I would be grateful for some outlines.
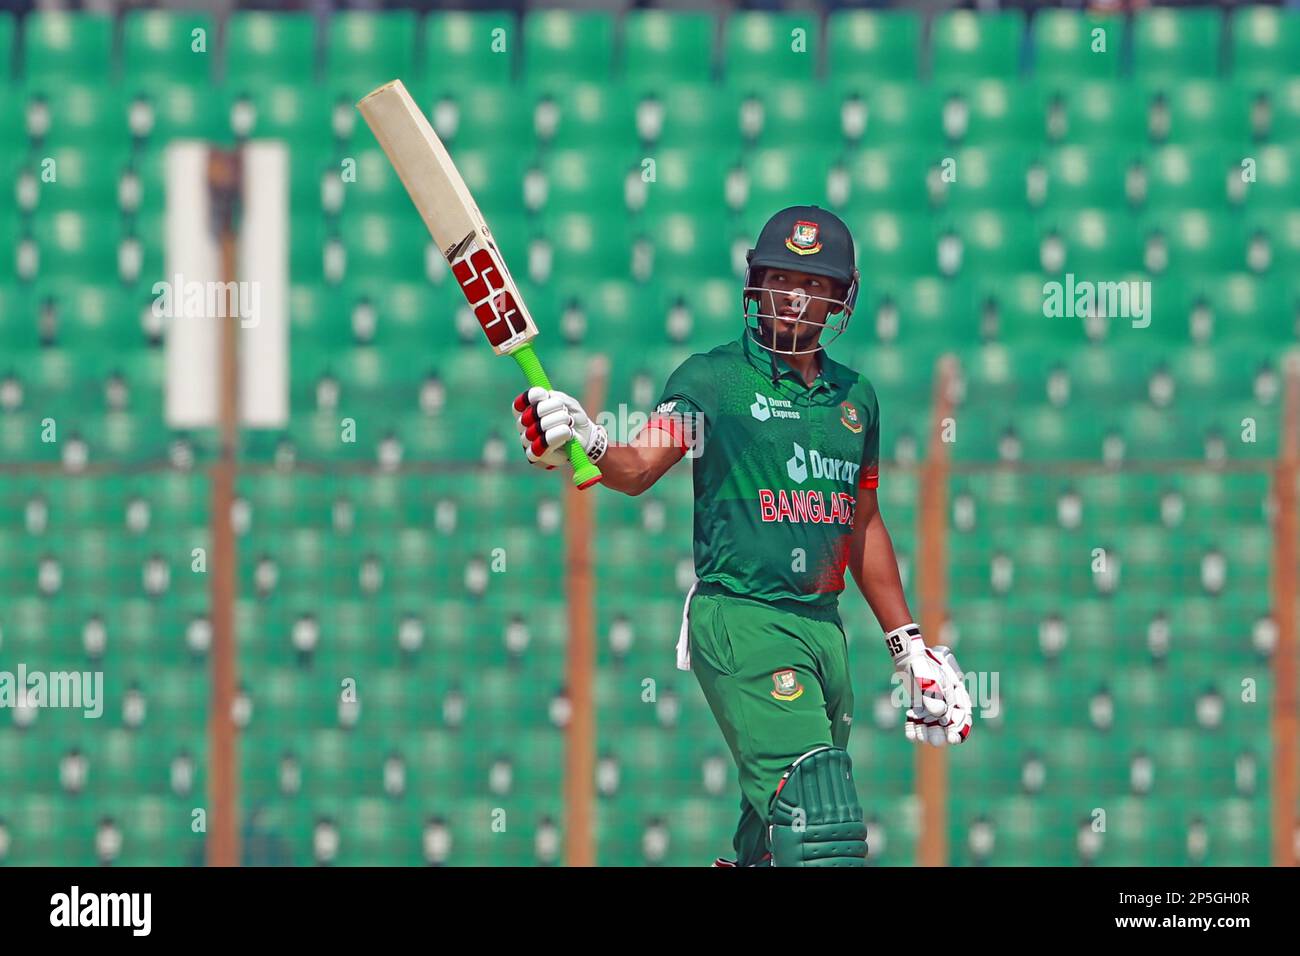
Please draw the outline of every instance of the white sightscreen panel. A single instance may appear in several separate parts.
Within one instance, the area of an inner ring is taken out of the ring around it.
[[[179,142],[168,145],[165,161],[165,268],[162,283],[155,287],[155,308],[164,308],[165,350],[165,415],[167,424],[178,429],[215,425],[218,409],[217,381],[219,345],[219,319],[209,314],[210,297],[201,292],[220,278],[220,250],[210,224],[210,209],[207,177],[208,149],[202,142]]]
[[[239,404],[242,424],[249,427],[268,428],[285,427],[288,422],[288,306],[289,176],[288,151],[282,143],[269,141],[249,143],[243,150],[243,212],[239,240],[239,264],[240,290],[250,299],[241,318]]]

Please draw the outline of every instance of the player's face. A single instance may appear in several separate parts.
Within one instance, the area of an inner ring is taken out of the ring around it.
[[[751,292],[758,300],[758,322],[763,342],[771,345],[773,351],[788,353],[810,352],[815,350],[828,316],[841,311],[845,290],[842,285],[826,277],[793,270],[769,268],[761,271],[753,280],[755,284]]]

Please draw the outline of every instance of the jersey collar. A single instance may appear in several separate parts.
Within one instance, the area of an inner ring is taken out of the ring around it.
[[[832,360],[823,347],[818,353],[820,366],[818,376],[811,385],[806,383],[801,373],[790,366],[783,356],[764,349],[753,341],[750,333],[747,329],[741,336],[740,345],[748,363],[770,380],[774,370],[779,380],[789,380],[810,396],[833,391],[839,384],[840,365]]]

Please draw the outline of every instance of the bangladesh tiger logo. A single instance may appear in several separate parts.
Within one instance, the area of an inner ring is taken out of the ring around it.
[[[774,683],[774,690],[770,693],[774,698],[784,701],[792,701],[800,697],[804,691],[803,686],[798,682],[795,670],[790,669],[773,672],[772,678]]]
[[[821,251],[822,245],[819,239],[819,227],[817,223],[806,221],[797,221],[794,226],[790,235],[786,240],[786,245],[789,250],[800,255],[809,255]]]
[[[863,428],[857,409],[851,402],[844,402],[841,406],[842,411],[841,422],[848,430],[856,434],[861,433]]]

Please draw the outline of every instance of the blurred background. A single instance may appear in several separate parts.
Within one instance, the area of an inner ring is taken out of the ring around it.
[[[1265,5],[1032,4],[616,4],[316,4],[294,6],[0,3],[0,671],[102,671],[105,714],[9,705],[0,710],[0,864],[703,865],[728,851],[739,802],[734,767],[692,676],[673,668],[682,597],[693,579],[688,467],[633,500],[599,488],[582,496],[522,463],[507,405],[523,384],[514,363],[493,358],[409,200],[352,103],[397,76],[430,114],[484,210],[543,333],[537,345],[553,381],[621,421],[647,412],[677,363],[740,334],[743,254],[770,213],[796,201],[833,207],[854,228],[863,283],[855,316],[831,354],[872,378],[883,410],[881,506],[929,642],[949,644],[982,686],[972,741],[943,758],[906,746],[875,621],[856,591],[842,601],[858,692],[851,751],[876,865],[1293,865],[1300,842],[1296,821],[1297,372],[1290,358],[1300,330],[1300,10]],[[159,285],[180,273],[259,282],[262,322],[158,315]],[[1073,317],[1044,316],[1044,282],[1150,282],[1149,325],[1095,304]]]

